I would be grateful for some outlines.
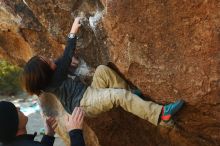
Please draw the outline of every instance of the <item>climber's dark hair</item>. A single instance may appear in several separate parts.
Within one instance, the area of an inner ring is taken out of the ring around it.
[[[21,75],[21,83],[24,90],[25,90],[31,95],[35,94],[39,96],[41,94],[42,90],[44,90],[50,82],[51,78],[52,73],[53,75],[53,71],[48,63],[40,56],[35,56],[31,58],[26,64]]]

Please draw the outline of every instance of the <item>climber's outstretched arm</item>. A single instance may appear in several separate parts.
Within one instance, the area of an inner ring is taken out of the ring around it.
[[[76,40],[77,40],[75,35],[77,32],[80,26],[79,21],[80,21],[80,17],[77,17],[74,22],[71,28],[69,35],[68,35],[66,47],[64,51],[63,55],[59,60],[57,63],[57,66],[51,81],[51,86],[59,86],[63,81],[66,77],[67,76],[69,67],[72,61],[72,57],[73,57],[76,46]]]

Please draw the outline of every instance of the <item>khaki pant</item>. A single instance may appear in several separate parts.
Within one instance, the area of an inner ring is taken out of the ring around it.
[[[92,84],[86,90],[80,103],[80,106],[83,107],[87,116],[94,117],[100,114],[101,113],[108,111],[114,107],[120,106],[125,110],[132,113],[137,116],[143,119],[147,120],[153,124],[156,125],[158,124],[158,120],[161,112],[162,106],[150,101],[145,101],[138,96],[134,94],[127,90],[125,89],[128,89],[128,84],[114,71],[108,67],[103,65],[100,65],[96,70],[94,75]]]

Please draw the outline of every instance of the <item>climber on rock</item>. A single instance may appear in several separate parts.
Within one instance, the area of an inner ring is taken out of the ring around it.
[[[56,64],[50,60],[45,57],[39,56],[35,56],[30,59],[25,66],[22,76],[22,80],[24,88],[31,95],[35,94],[39,96],[44,92],[48,92],[52,93],[57,96],[60,101],[67,112],[71,113],[76,106],[82,107],[85,112],[85,115],[89,117],[94,117],[115,107],[120,106],[125,110],[141,118],[146,120],[155,125],[162,123],[168,124],[172,119],[173,115],[183,107],[184,100],[179,100],[174,103],[169,104],[163,106],[151,101],[145,101],[135,94],[131,92],[129,87],[125,80],[124,80],[113,70],[105,65],[101,65],[96,68],[91,85],[89,86],[86,85],[77,77],[73,79],[68,77],[68,69],[71,63],[74,53],[77,39],[76,34],[80,26],[80,18],[76,18],[73,24],[67,39],[67,43],[63,55],[58,64]]]
[[[0,101],[0,142],[1,142],[6,146],[53,146],[55,138],[54,139],[54,134],[55,134],[54,130],[57,126],[57,123],[55,119],[51,117],[45,119],[45,127],[46,131],[45,134],[42,139],[41,142],[34,141],[34,139],[36,135],[36,133],[32,135],[31,134],[27,134],[26,126],[28,121],[28,117],[23,114],[18,107],[17,109],[14,104],[10,102],[4,101]],[[82,133],[82,129],[84,116],[84,112],[81,108],[77,107],[76,107],[73,112],[71,116],[66,120],[66,127],[69,133],[71,142],[71,146],[85,146],[85,144]]]

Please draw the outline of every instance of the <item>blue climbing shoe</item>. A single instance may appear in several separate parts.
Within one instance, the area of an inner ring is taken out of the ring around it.
[[[173,103],[166,105],[162,108],[162,112],[161,119],[162,121],[167,122],[170,120],[171,120],[171,118],[176,112],[180,110],[184,103],[184,102],[183,100],[179,100],[177,101],[174,103]]]
[[[134,94],[140,97],[142,96],[142,92],[138,89],[136,89],[132,91],[133,93]]]

